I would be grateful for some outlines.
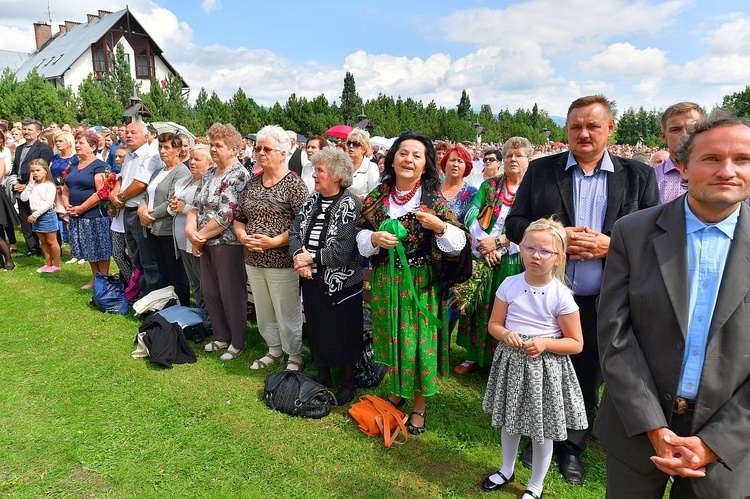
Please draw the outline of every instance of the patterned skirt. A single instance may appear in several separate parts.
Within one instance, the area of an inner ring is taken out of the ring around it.
[[[109,217],[85,218],[71,217],[69,223],[69,240],[71,257],[81,259],[90,262],[95,262],[109,260],[112,254],[112,247],[110,229],[111,220]]]
[[[529,436],[534,441],[541,444],[545,438],[560,442],[567,439],[567,429],[582,430],[588,428],[587,419],[582,395],[570,357],[547,352],[534,359],[530,358],[523,350],[510,348],[504,343],[500,343],[496,349],[483,403],[483,410],[492,416],[492,426],[505,429],[509,433]]]
[[[420,311],[406,284],[405,270],[396,268],[393,283],[389,276],[388,264],[375,266],[372,275],[371,304],[373,331],[374,360],[390,366],[391,393],[411,399],[415,391],[427,396],[436,395],[438,377],[447,375],[449,347],[446,317],[447,306],[441,286],[432,286],[422,291],[423,283],[430,282],[432,271],[430,265],[410,268],[415,288],[429,310],[440,320],[440,325],[433,325]],[[391,303],[390,293],[392,285],[397,288],[397,303]],[[391,333],[392,320],[397,322],[397,333],[394,337]]]
[[[489,279],[470,289],[471,280],[466,283],[466,287],[481,296],[471,297],[474,304],[471,309],[459,314],[456,343],[466,349],[466,360],[478,362],[480,368],[491,363],[498,342],[488,333],[487,326],[491,315],[497,289],[506,277],[518,274],[523,270],[522,264],[519,254],[510,255],[504,254],[499,264],[489,270]],[[484,260],[478,260],[475,265],[475,274],[483,274],[482,270],[488,268]]]

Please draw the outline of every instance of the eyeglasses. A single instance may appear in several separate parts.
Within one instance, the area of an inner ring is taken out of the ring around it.
[[[275,151],[279,151],[276,149],[274,149],[268,146],[255,146],[254,149],[255,153],[259,154],[261,151],[268,155],[272,152]]]
[[[505,159],[514,159],[518,160],[523,159],[528,157],[526,155],[514,154],[509,154],[505,156]]]
[[[493,157],[489,157],[489,158],[486,157],[482,159],[483,164],[484,163],[493,162],[497,162],[497,158]]]
[[[545,260],[548,259],[554,255],[558,254],[558,252],[543,248],[540,248],[533,246],[525,244],[521,244],[520,247],[522,252],[528,255],[532,256],[537,252],[540,258]]]
[[[362,143],[358,141],[347,141],[346,144],[349,148],[350,147],[358,148],[362,146]]]

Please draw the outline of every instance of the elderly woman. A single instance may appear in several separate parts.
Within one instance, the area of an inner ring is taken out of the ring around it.
[[[465,212],[477,191],[476,187],[466,184],[465,179],[472,171],[472,158],[468,151],[462,146],[456,146],[446,151],[440,163],[440,168],[444,172],[445,177],[441,184],[440,193],[446,199],[448,206],[458,220],[463,224]]]
[[[315,154],[329,146],[328,141],[322,136],[317,135],[309,138],[306,144],[305,150],[307,155],[308,161],[303,166],[301,174],[301,177],[307,187],[309,192],[315,192],[315,187],[314,180],[312,176],[313,172],[313,166],[312,159]]]
[[[318,369],[318,379],[327,387],[331,387],[331,367],[344,366],[340,390],[335,395],[337,405],[347,404],[355,397],[354,364],[362,355],[362,290],[363,274],[360,257],[356,248],[356,232],[361,206],[359,199],[347,190],[352,178],[352,162],[345,153],[331,148],[317,153],[313,158],[315,192],[307,198],[289,231],[289,251],[294,259],[294,267],[301,277],[301,285],[313,362]]]
[[[237,161],[237,154],[242,142],[241,136],[232,125],[215,123],[206,133],[210,143],[210,154],[216,165],[208,168],[197,185],[191,209],[187,215],[185,234],[192,247],[193,256],[200,258],[201,287],[212,326],[215,340],[205,345],[204,350],[208,352],[227,350],[221,357],[222,361],[236,359],[245,348],[247,303],[246,279],[243,267],[243,248],[233,229],[236,208],[249,177],[249,172]]]
[[[190,171],[179,159],[182,143],[180,137],[173,133],[163,133],[158,137],[160,158],[165,166],[153,173],[146,189],[146,196],[139,206],[137,212],[139,219],[146,232],[146,241],[155,257],[164,286],[172,285],[181,305],[189,307],[189,282],[183,266],[178,259],[173,240],[173,218],[168,211],[169,201],[174,195],[176,181],[190,176]]]
[[[458,374],[468,374],[491,363],[497,342],[488,334],[487,326],[494,302],[495,292],[506,277],[520,273],[522,265],[518,247],[505,236],[504,223],[515,197],[516,191],[528,167],[529,157],[533,150],[531,143],[523,137],[512,137],[504,145],[502,151],[504,174],[484,181],[466,213],[465,224],[469,226],[473,241],[472,251],[476,262],[472,280],[454,290],[457,302],[461,303],[463,310],[458,323],[457,344],[465,348],[467,353],[467,359],[453,370]],[[485,158],[498,153],[485,153]]]
[[[259,331],[268,346],[268,352],[250,366],[254,370],[263,369],[275,362],[283,362],[283,352],[288,354],[287,370],[302,370],[302,328],[301,305],[299,298],[299,278],[289,252],[289,230],[308,193],[305,183],[285,166],[285,157],[290,148],[290,140],[286,132],[279,126],[267,126],[258,131],[255,156],[262,169],[262,174],[253,178],[248,182],[238,207],[234,227],[238,237],[245,247],[245,266],[254,301]]]
[[[80,289],[92,289],[94,276],[99,272],[105,275],[109,273],[110,261],[112,250],[110,231],[110,219],[104,206],[100,204],[100,199],[97,193],[102,188],[107,164],[96,158],[96,149],[99,137],[93,131],[83,131],[75,135],[75,151],[79,159],[78,163],[70,166],[62,192],[63,204],[69,217],[69,240],[71,257],[87,261],[91,267],[92,279]]]
[[[364,130],[355,128],[349,134],[346,140],[347,151],[353,162],[353,181],[348,191],[362,199],[378,185],[380,178],[380,173],[375,163],[371,162],[369,157],[371,149],[369,133]]]
[[[447,374],[449,341],[446,316],[444,265],[448,255],[456,257],[467,244],[467,236],[439,193],[438,173],[432,141],[420,133],[404,132],[397,139],[386,157],[384,177],[381,185],[368,195],[363,204],[361,219],[362,229],[356,237],[361,256],[369,257],[373,268],[372,285],[372,313],[375,360],[390,365],[391,381],[391,402],[398,407],[404,404],[405,398],[415,397],[407,429],[417,436],[425,431],[425,397],[436,394],[438,376]],[[402,244],[407,261],[398,258],[398,265],[389,265],[389,252],[396,252]]]
[[[181,178],[175,182],[173,197],[169,201],[169,207],[168,212],[174,217],[173,228],[174,243],[192,288],[197,307],[206,311],[206,307],[201,284],[200,259],[193,255],[192,247],[185,235],[185,228],[187,220],[187,215],[193,204],[198,184],[204,174],[213,164],[208,146],[200,144],[193,147],[190,153],[190,175]],[[207,327],[211,322],[205,319],[204,323]]]

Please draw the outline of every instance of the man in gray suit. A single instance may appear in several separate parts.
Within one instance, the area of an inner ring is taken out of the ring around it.
[[[606,387],[594,430],[607,449],[607,497],[612,498],[662,498],[669,476],[675,476],[670,497],[742,498],[750,495],[750,263],[750,208],[743,201],[750,197],[750,123],[724,111],[699,122],[675,154],[688,182],[688,193],[669,203],[624,217],[614,225],[601,289],[598,320],[600,358]]]

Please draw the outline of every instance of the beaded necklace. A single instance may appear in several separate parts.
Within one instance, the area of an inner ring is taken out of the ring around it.
[[[504,181],[504,186],[500,195],[500,199],[503,205],[507,206],[511,206],[513,204],[516,194],[515,192],[510,189],[509,183],[507,179]]]
[[[421,185],[421,179],[419,179],[413,188],[408,192],[404,194],[399,194],[398,190],[394,186],[394,188],[391,194],[394,203],[400,206],[407,204],[414,196]]]

